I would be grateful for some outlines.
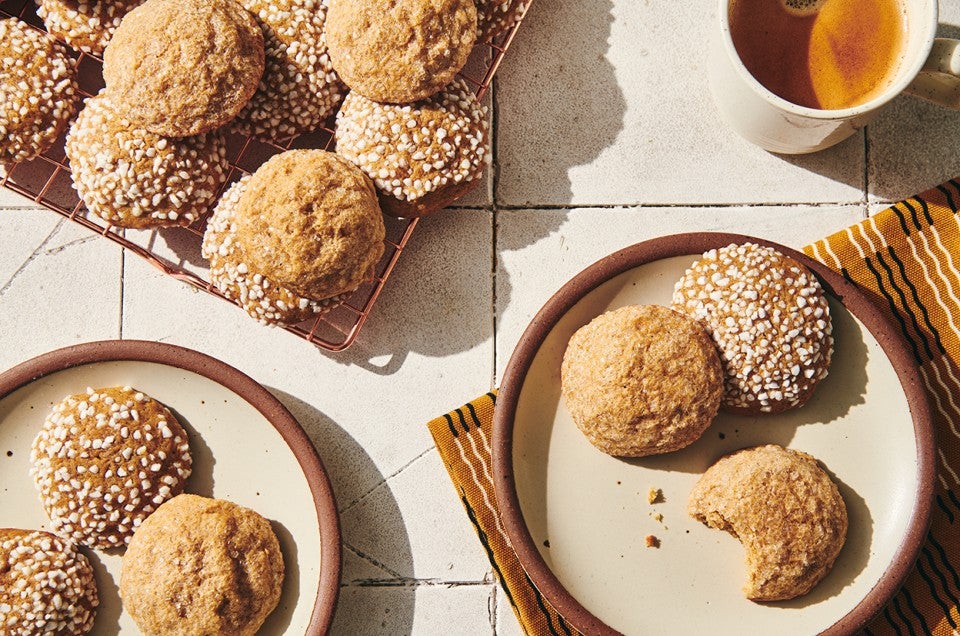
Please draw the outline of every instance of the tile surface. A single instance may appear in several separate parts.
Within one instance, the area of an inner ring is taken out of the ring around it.
[[[523,329],[551,294],[582,268],[625,245],[671,233],[708,230],[750,234],[798,247],[883,209],[885,203],[960,175],[960,114],[900,96],[866,130],[831,150],[805,157],[776,156],[751,146],[725,127],[712,106],[705,73],[705,40],[714,24],[714,4],[612,0],[553,3],[535,0],[486,98],[494,136],[492,164],[481,185],[451,210],[422,219],[355,344],[342,353],[327,353],[280,329],[261,327],[232,305],[183,284],[87,230],[8,191],[0,189],[0,370],[62,345],[107,338],[150,339],[191,347],[227,362],[266,386],[297,418],[323,458],[337,496],[344,542],[343,578],[335,634],[445,634],[518,636],[522,631],[493,575],[424,423],[495,386]],[[195,241],[178,232],[134,233],[134,241],[201,275],[206,268]],[[941,36],[960,36],[960,4],[941,2]]]

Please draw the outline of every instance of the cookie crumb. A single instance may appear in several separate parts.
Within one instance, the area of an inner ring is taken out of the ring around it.
[[[653,504],[660,503],[664,501],[662,490],[658,488],[650,488],[647,497],[648,503]]]
[[[654,535],[646,535],[645,541],[646,547],[651,548],[660,548],[660,542],[659,538]]]
[[[662,524],[663,522],[663,515],[660,513],[650,513],[650,516],[656,521]]]

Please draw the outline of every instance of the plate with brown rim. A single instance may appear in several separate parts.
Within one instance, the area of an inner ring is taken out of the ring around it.
[[[865,624],[895,593],[912,567],[929,523],[934,476],[935,444],[928,404],[915,363],[901,337],[865,295],[834,271],[790,248],[761,239],[736,234],[696,233],[669,236],[636,244],[599,260],[569,281],[546,303],[524,332],[506,368],[500,388],[493,428],[493,478],[503,526],[532,582],[571,625],[588,634],[693,633],[738,634],[753,633],[850,634]],[[670,304],[673,285],[704,251],[746,241],[770,245],[802,262],[817,275],[828,294],[836,343],[830,372],[806,406],[778,415],[750,417],[720,413],[700,439],[681,451],[625,461],[596,451],[574,425],[560,398],[560,362],[571,334],[600,313],[628,304]],[[733,536],[700,524],[686,514],[686,499],[697,478],[719,457],[740,448],[770,443],[798,449],[817,457],[837,483],[848,509],[850,531],[832,571],[808,595],[786,602],[757,603],[746,600],[740,590],[746,578],[743,548]],[[663,500],[651,504],[649,490],[660,489]],[[659,547],[647,547],[647,536],[657,537]]]
[[[288,410],[269,391],[242,372],[205,354],[173,345],[149,341],[119,340],[85,343],[46,353],[0,374],[0,527],[49,529],[29,472],[30,445],[51,407],[67,395],[109,386],[129,385],[159,400],[172,410],[187,430],[194,464],[185,492],[230,500],[254,510],[268,519],[280,541],[286,573],[279,604],[265,623],[259,634],[323,634],[330,628],[339,590],[341,563],[340,527],[333,492],[320,458],[309,438]],[[130,616],[123,611],[118,589],[122,550],[84,550],[95,570],[101,602],[94,628],[96,634],[138,633]]]

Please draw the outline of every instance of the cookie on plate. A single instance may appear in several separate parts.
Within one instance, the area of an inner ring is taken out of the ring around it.
[[[486,42],[504,33],[517,23],[528,7],[530,0],[475,0],[478,17],[478,29],[477,42]]]
[[[262,32],[254,17],[235,0],[148,0],[124,17],[104,55],[103,77],[114,104],[124,117],[155,134],[170,137],[197,135],[222,126],[234,118],[254,93],[261,79],[264,67],[264,41]]]
[[[805,453],[775,445],[766,445],[737,451],[720,459],[700,477],[688,499],[688,511],[691,516],[711,527],[727,531],[740,540],[746,552],[748,575],[744,590],[746,597],[755,601],[787,600],[806,594],[830,571],[845,541],[848,525],[846,506],[836,485],[816,459]]]
[[[38,16],[42,19],[48,32],[55,37],[62,40],[75,49],[94,55],[101,56],[114,33],[127,13],[141,4],[144,0],[36,0]]]
[[[341,78],[351,89],[375,101],[394,103],[409,103],[429,97],[447,85],[466,63],[475,42],[477,29],[477,12],[473,0],[331,0],[326,23],[327,42],[334,67]]]
[[[99,599],[93,570],[88,560],[72,543],[47,532],[22,529],[0,528],[0,632],[7,634],[81,636],[91,631],[95,620]]]
[[[574,332],[565,351],[561,367],[561,390],[565,404],[577,426],[594,446],[611,456],[636,457],[669,452],[685,447],[698,439],[717,414],[722,390],[722,372],[718,356],[710,338],[697,322],[668,308],[654,305],[630,305],[606,312]]]
[[[778,413],[805,403],[828,372],[833,350],[832,324],[827,298],[816,276],[801,263],[771,247],[748,243],[708,251],[688,269],[675,286],[672,306],[702,322],[719,349],[725,372],[724,410],[743,414]]]
[[[412,104],[398,105],[375,102],[355,92],[349,93],[337,116],[336,137],[338,154],[350,160],[372,179],[380,194],[381,206],[386,213],[402,217],[421,216],[449,205],[477,183],[489,158],[489,136],[486,110],[463,80],[457,79],[433,97]]]
[[[161,137],[135,125],[118,113],[108,94],[103,92],[88,100],[69,130],[65,147],[75,188],[88,209],[112,225],[141,229],[154,227],[188,225],[204,214],[213,201],[229,170],[226,154],[226,141],[222,132],[213,131],[196,136],[176,138]]]
[[[183,491],[192,466],[187,434],[174,416],[163,404],[135,389],[127,386],[105,388],[68,396],[54,406],[34,440],[31,451],[31,474],[40,493],[41,502],[55,533],[82,545],[105,549],[126,545],[136,529],[160,504]]]
[[[265,68],[258,88],[234,121],[233,128],[242,134],[277,140],[316,130],[333,114],[347,91],[334,71],[328,54],[324,29],[328,0],[242,0],[243,6],[254,15],[262,27],[265,43]]]
[[[334,153],[318,150],[291,150],[272,157],[253,174],[233,184],[217,204],[205,233],[201,253],[211,261],[211,281],[229,298],[240,303],[252,316],[265,323],[295,323],[328,309],[372,277],[384,249],[385,227],[373,184],[359,169]]]
[[[177,633],[233,635],[254,635],[277,604],[282,590],[285,568],[278,540],[269,522],[256,512],[225,500],[182,494],[165,503],[140,526],[123,557],[119,592],[125,607],[144,634],[163,635]]]
[[[76,111],[79,100],[74,60],[68,56],[65,49],[51,37],[13,17],[0,20],[0,163],[19,162],[32,159],[51,147]]]

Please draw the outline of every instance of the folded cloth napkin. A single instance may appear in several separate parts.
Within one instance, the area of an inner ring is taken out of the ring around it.
[[[912,351],[928,393],[938,440],[938,482],[930,529],[920,555],[904,586],[867,627],[866,634],[958,634],[960,622],[960,461],[960,213],[960,182],[953,179],[924,193],[898,203],[860,223],[807,246],[803,251],[839,272],[871,296],[903,334]],[[441,456],[505,594],[526,634],[574,635],[578,633],[546,601],[526,575],[501,526],[492,481],[490,439],[496,393],[490,392],[428,424]]]

